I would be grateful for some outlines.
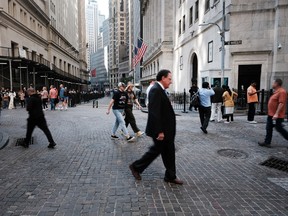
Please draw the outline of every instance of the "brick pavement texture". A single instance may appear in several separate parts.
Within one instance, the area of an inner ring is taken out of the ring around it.
[[[48,143],[43,133],[38,128],[34,132],[34,143],[28,150],[15,145],[16,139],[25,136],[27,114],[25,110],[3,110],[1,118],[1,130],[10,134],[10,144],[0,151],[0,215],[6,216],[19,215],[45,216],[112,215],[116,216],[125,215],[129,216],[146,215],[172,216],[189,215],[203,216],[232,215],[238,216],[259,215],[263,216],[267,215],[288,215],[288,173],[258,165],[272,155],[284,158],[288,156],[287,142],[275,132],[272,149],[258,147],[257,141],[262,140],[265,133],[265,117],[257,116],[258,125],[250,125],[246,123],[246,117],[236,116],[235,122],[227,125],[222,123],[210,123],[208,136],[201,133],[197,113],[180,114],[177,119],[176,155],[178,177],[185,181],[183,187],[163,182],[164,168],[160,157],[142,175],[142,181],[135,181],[128,168],[130,163],[141,156],[152,143],[150,137],[143,137],[132,143],[128,143],[123,139],[116,141],[110,140],[110,133],[114,118],[113,114],[106,116],[108,98],[99,101],[100,105],[99,109],[93,109],[91,103],[72,108],[67,111],[45,112],[48,124],[58,145],[55,149],[47,149]],[[220,156],[217,152],[221,149],[234,149],[246,152],[249,156],[244,159],[233,159]],[[135,114],[139,127],[144,130],[148,114],[135,110]]]

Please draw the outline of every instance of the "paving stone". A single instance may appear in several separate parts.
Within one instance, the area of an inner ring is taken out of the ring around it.
[[[114,141],[110,140],[110,136],[112,125],[115,120],[112,114],[108,116],[105,113],[109,99],[99,100],[99,109],[92,109],[92,104],[81,105],[70,109],[66,112],[45,112],[48,123],[57,144],[56,149],[47,149],[48,142],[42,132],[38,128],[34,132],[35,143],[28,149],[24,149],[20,146],[15,146],[16,139],[25,136],[27,113],[24,109],[10,110],[3,110],[1,118],[1,130],[10,136],[10,142],[4,149],[0,150],[0,215],[54,215],[58,216],[101,215],[130,215],[134,216],[141,215],[182,215],[221,215],[288,215],[287,173],[260,166],[259,163],[265,160],[270,156],[288,157],[287,142],[275,132],[271,149],[262,148],[257,145],[257,141],[262,140],[265,132],[265,116],[256,116],[256,120],[261,124],[253,125],[246,124],[246,116],[235,116],[235,122],[228,125],[215,123],[210,123],[207,136],[200,132],[198,113],[180,114],[177,118],[176,157],[177,161],[177,175],[186,183],[182,186],[168,184],[163,181],[164,167],[160,157],[142,174],[142,181],[135,181],[130,172],[128,165],[143,154],[152,143],[151,139],[145,136],[137,139],[135,143],[127,143],[122,136],[120,140]],[[246,152],[249,156],[245,159],[234,159],[222,157],[217,152],[221,149],[234,149]],[[136,121],[141,129],[145,129],[148,114],[135,110]]]

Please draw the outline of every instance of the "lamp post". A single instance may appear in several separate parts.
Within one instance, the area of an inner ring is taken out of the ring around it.
[[[199,26],[203,26],[214,25],[218,27],[220,33],[221,39],[221,85],[225,84],[224,83],[225,69],[225,26],[226,22],[225,13],[225,0],[223,0],[222,20],[222,28],[216,23],[211,22],[199,24]]]

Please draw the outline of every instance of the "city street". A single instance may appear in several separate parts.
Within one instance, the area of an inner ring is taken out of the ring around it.
[[[142,181],[136,181],[128,168],[129,164],[142,156],[152,142],[150,138],[145,136],[132,143],[127,143],[124,138],[114,141],[110,139],[112,125],[115,119],[112,112],[108,117],[105,112],[108,106],[109,98],[99,99],[99,108],[92,108],[92,103],[80,105],[67,111],[45,112],[47,122],[57,144],[56,149],[47,149],[48,141],[42,132],[38,128],[33,132],[34,142],[27,150],[20,146],[15,146],[17,138],[25,138],[27,113],[24,109],[3,110],[0,119],[0,130],[10,135],[10,140],[8,145],[0,151],[0,215],[10,216],[14,215],[61,216],[85,215],[98,216],[106,215],[125,216],[148,215],[171,216],[190,215],[203,216],[242,215],[281,216],[288,215],[288,173],[259,165],[271,156],[288,159],[288,143],[275,131],[273,140],[272,148],[259,147],[256,142],[264,140],[266,116],[255,116],[259,124],[251,125],[246,123],[246,115],[235,115],[235,122],[230,124],[218,123],[210,123],[207,136],[201,132],[198,113],[194,112],[185,113],[177,112],[176,163],[178,177],[186,183],[182,186],[165,183],[163,179],[165,170],[160,157],[142,174]],[[147,113],[135,110],[136,119],[139,127],[145,131]],[[231,149],[230,153],[226,154],[224,149]],[[236,154],[231,156],[235,149]]]

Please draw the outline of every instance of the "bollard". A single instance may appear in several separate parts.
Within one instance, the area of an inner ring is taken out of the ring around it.
[[[186,90],[184,87],[184,102],[183,100],[184,104],[184,109],[182,113],[188,113],[186,110]]]
[[[98,108],[98,100],[96,100],[96,108]]]
[[[93,99],[93,108],[95,108],[95,99]]]
[[[258,114],[262,115],[265,115],[264,108],[264,99],[265,93],[263,88],[261,91],[261,100],[260,109],[260,113]]]

